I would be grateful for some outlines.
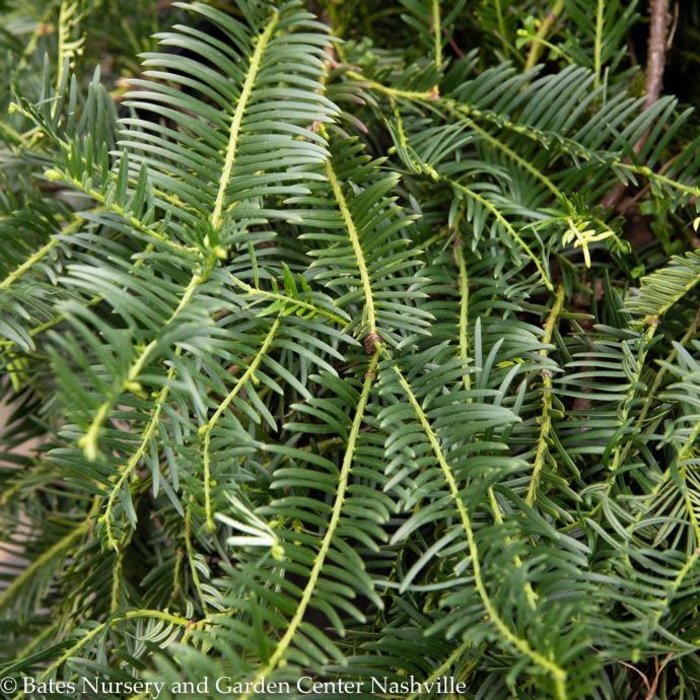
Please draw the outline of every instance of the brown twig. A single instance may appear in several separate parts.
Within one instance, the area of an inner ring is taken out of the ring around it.
[[[640,676],[645,687],[649,691],[651,687],[648,679],[645,674],[633,665],[624,661],[620,661],[619,663],[626,668],[634,672]]]
[[[645,109],[651,107],[660,97],[662,88],[667,44],[667,34],[669,22],[669,0],[650,0],[650,12],[651,16],[648,49],[645,89],[646,94]]]
[[[660,665],[656,656],[654,660],[655,672],[655,676],[648,690],[645,700],[653,700],[656,694],[661,675],[666,667],[673,657],[673,653],[668,653]]]
[[[463,58],[465,54],[462,50],[457,44],[452,36],[451,35],[448,39],[449,44],[455,53],[459,58]]]
[[[670,16],[669,11],[669,0],[650,0],[649,6],[650,20],[647,59],[645,75],[645,96],[644,109],[647,110],[655,104],[661,95],[667,47],[667,40]],[[618,205],[626,192],[627,186],[619,182],[602,200],[603,207],[610,209],[618,209]],[[647,141],[648,135],[648,130],[640,138],[633,148],[635,154],[639,154]]]

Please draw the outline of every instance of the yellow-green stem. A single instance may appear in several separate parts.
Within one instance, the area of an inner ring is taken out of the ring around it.
[[[391,97],[402,99],[415,100],[420,101],[437,99],[438,95],[434,89],[427,91],[416,91],[404,90],[390,87],[368,78],[353,70],[345,72],[346,76],[352,79],[363,83],[371,89],[381,92]]]
[[[158,394],[148,423],[142,434],[139,445],[122,470],[109,495],[102,518],[104,521],[108,544],[119,553],[119,543],[113,535],[112,526],[112,510],[124,484],[131,476],[145,454],[159,421],[161,412],[170,390],[170,385],[175,374],[176,369],[173,365],[168,371],[165,384]]]
[[[564,0],[556,0],[546,16],[542,21],[531,45],[525,64],[525,70],[530,70],[537,64],[543,47],[546,43],[546,38],[557,21],[563,10],[565,5]]]
[[[521,135],[540,145],[544,136],[526,125],[516,123],[502,116],[483,111],[467,104],[460,103],[448,98],[441,98],[436,90],[422,91],[410,91],[393,88],[363,76],[355,71],[346,71],[345,76],[362,83],[372,90],[385,94],[390,98],[421,102],[429,106],[442,108],[454,113],[462,114],[462,118],[474,126],[471,120],[480,119],[489,122],[498,129],[504,129]],[[620,158],[609,163],[610,167],[622,169],[642,176],[676,190],[690,197],[700,197],[700,187],[687,185],[669,178],[660,172],[655,172],[647,166],[631,164]],[[577,147],[575,143],[566,143],[565,152],[589,161],[592,157],[585,149]],[[526,167],[522,158],[514,158],[515,153],[495,137],[491,137],[490,142],[522,166]],[[531,165],[528,170],[556,194],[557,189],[550,180],[541,174]],[[488,133],[481,129],[481,134]]]
[[[234,387],[219,405],[209,421],[199,427],[199,434],[203,441],[203,472],[205,500],[205,516],[207,529],[212,532],[215,528],[211,504],[210,455],[210,438],[211,432],[223,413],[250,379],[254,377],[256,371],[267,354],[280,325],[281,319],[277,317],[270,328],[258,352]]]
[[[113,625],[123,620],[149,618],[161,620],[170,624],[190,629],[193,624],[201,625],[205,622],[194,623],[190,620],[160,610],[140,609],[125,612],[97,625],[83,636],[55,661],[43,670],[36,678],[36,682],[42,682],[47,679],[69,659],[98,635]],[[13,700],[21,700],[26,694],[22,691],[14,696]]]
[[[602,70],[602,51],[604,24],[604,14],[605,0],[597,0],[596,19],[594,51],[594,60],[595,88],[601,84]]]
[[[440,5],[440,0],[432,0],[432,30],[434,38],[434,60],[438,70],[442,70],[442,31]]]
[[[695,548],[700,547],[700,524],[697,517],[691,495],[687,485],[687,479],[688,461],[692,456],[695,444],[700,436],[700,422],[698,422],[690,434],[688,439],[674,461],[674,467],[678,469],[679,475],[681,480],[684,503],[686,507],[695,538]]]
[[[461,110],[456,109],[452,101],[443,100],[448,112],[457,119],[467,124],[471,129],[492,146],[504,153],[509,159],[516,163],[538,180],[543,183],[562,204],[568,204],[567,198],[560,189],[555,185],[553,181],[531,163],[522,157],[501,140],[493,136],[487,131],[477,124]]]
[[[233,284],[247,293],[251,295],[257,295],[267,299],[281,302],[287,304],[291,307],[299,307],[326,318],[341,326],[347,325],[349,319],[305,301],[278,293],[260,289],[252,286],[232,275],[229,276]]]
[[[636,429],[641,430],[643,424],[652,405],[653,399],[656,395],[666,374],[668,365],[674,362],[678,354],[678,349],[674,346],[666,358],[664,365],[660,367],[648,392],[643,405],[636,422]],[[700,321],[700,307],[693,320],[685,333],[679,342],[679,346],[683,347],[696,335]],[[632,444],[628,442],[625,447],[621,459],[623,462]]]
[[[363,290],[365,301],[365,309],[367,321],[367,335],[376,334],[377,326],[376,309],[367,265],[360,241],[359,234],[341,186],[329,157],[325,165],[326,173],[348,234],[356,260]]]
[[[648,503],[653,504],[658,500],[658,495],[664,486],[670,479],[674,477],[674,471],[678,470],[679,476],[685,485],[686,474],[684,470],[679,469],[679,464],[682,465],[690,456],[696,442],[700,436],[700,424],[699,422],[691,432],[688,440],[678,453],[672,463],[666,470],[662,476],[649,493],[647,497]],[[648,514],[648,510],[640,508],[637,513],[633,521],[627,526],[626,531],[631,534],[635,533],[638,525],[642,518]],[[692,510],[691,521],[698,544],[700,542],[700,532],[694,512]],[[688,500],[684,497],[684,503],[688,509]],[[596,510],[603,506],[597,505]],[[609,486],[605,496],[609,493]]]
[[[641,342],[642,343],[637,361],[637,370],[633,381],[630,382],[630,387],[627,392],[626,397],[622,404],[618,421],[619,426],[624,426],[627,422],[637,391],[649,346],[656,330],[656,324],[649,326]],[[619,445],[614,448],[613,457],[609,466],[610,471],[610,475],[607,482],[606,494],[609,494],[614,484],[620,464],[622,464],[622,455],[623,453]]]
[[[0,611],[12,599],[15,594],[23,589],[29,581],[31,581],[44,566],[53,559],[69,549],[73,544],[77,540],[83,535],[87,533],[91,525],[90,516],[50,547],[26,567],[19,576],[16,577],[0,596]]]
[[[372,357],[366,372],[362,390],[359,399],[338,479],[338,485],[329,523],[321,543],[295,613],[290,621],[284,634],[277,644],[266,664],[257,674],[253,682],[255,684],[273,672],[282,660],[294,638],[309,605],[337,529],[341,516],[358,438],[363,421],[365,409],[374,379],[379,355],[378,351]],[[248,700],[250,693],[241,695],[240,700]]]
[[[472,642],[464,642],[456,647],[455,651],[450,654],[443,664],[439,666],[428,676],[423,684],[424,688],[432,687],[439,679],[448,673],[454,663],[462,658],[465,653],[472,647]],[[407,696],[405,700],[419,700],[419,692],[414,692]],[[469,666],[469,670],[473,670],[476,662],[472,661]],[[460,677],[460,681],[464,681],[465,677]]]
[[[468,276],[461,242],[456,238],[454,245],[455,257],[457,262],[460,294],[460,309],[459,324],[460,360],[465,368],[469,350],[468,319],[469,289],[468,284]],[[495,522],[500,525],[504,522],[501,510],[497,500],[493,486],[488,486],[489,503]],[[525,590],[529,605],[534,610],[536,606],[537,596],[529,580],[525,585]],[[463,381],[466,392],[471,390],[470,372],[463,369]],[[522,559],[516,554],[513,558],[514,564],[518,567],[522,567]],[[512,539],[507,536],[506,541],[507,546],[512,543]],[[465,401],[472,403],[472,399],[469,395]]]
[[[492,215],[503,227],[509,235],[533,262],[539,273],[543,283],[548,290],[553,291],[554,287],[542,263],[529,246],[522,238],[511,223],[506,219],[495,205],[489,200],[470,188],[454,180],[438,175],[438,178],[446,182],[477,202],[492,214]]]
[[[460,303],[459,320],[458,328],[459,336],[459,355],[462,366],[462,374],[464,387],[467,392],[471,389],[471,379],[467,364],[469,357],[468,319],[469,289],[468,275],[461,241],[457,239],[454,245],[454,253],[458,268],[458,276]]]
[[[125,378],[115,392],[99,406],[87,431],[79,441],[79,445],[83,448],[86,459],[92,461],[97,458],[98,448],[98,436],[103,424],[107,419],[114,404],[122,393],[135,388],[138,384],[137,380],[144,366],[157,346],[157,340],[154,339],[144,347],[130,367]],[[213,258],[201,273],[197,272],[193,275],[175,310],[165,322],[167,327],[189,303],[198,286],[207,279],[213,266]]]
[[[662,605],[657,601],[656,609],[650,624],[646,628],[646,638],[650,639],[655,632],[662,617],[668,612],[671,601],[679,589],[685,578],[688,574],[696,565],[700,556],[700,546],[696,543],[696,547],[690,554],[685,564],[678,572],[676,576],[669,586]],[[692,644],[696,646],[700,643],[700,639],[696,639]]]
[[[110,600],[110,611],[112,614],[116,613],[119,607],[119,595],[121,588],[122,564],[122,552],[118,551],[115,556],[115,561],[111,572],[112,578],[112,582]]]
[[[185,546],[191,575],[193,584],[203,612],[206,616],[208,613],[208,607],[205,601],[204,594],[201,585],[201,581],[196,567],[195,554],[192,542],[192,499],[190,499],[185,512],[184,535]]]
[[[549,371],[543,370],[542,376],[543,382],[541,401],[542,408],[539,425],[540,429],[532,474],[529,484],[526,499],[528,505],[533,506],[536,500],[538,488],[548,449],[548,442],[551,428],[552,390],[552,378]],[[563,307],[565,292],[564,285],[558,285],[554,301],[546,322],[542,340],[543,344],[550,344],[558,319]],[[539,353],[545,358],[548,354],[548,350],[544,347]]]
[[[156,231],[119,205],[102,192],[92,187],[86,185],[80,180],[73,177],[65,171],[55,169],[51,169],[44,172],[45,177],[51,181],[60,181],[71,185],[100,204],[104,210],[116,214],[131,226],[145,236],[152,238],[180,253],[190,256],[200,253],[197,248],[185,246],[169,239],[163,234]]]
[[[634,165],[630,163],[616,160],[612,165],[619,168],[638,174],[677,190],[690,197],[696,198],[700,197],[700,187],[687,185],[669,178],[660,172],[656,172],[647,166],[641,165]]]
[[[260,68],[263,56],[278,23],[279,13],[275,11],[262,33],[258,36],[254,52],[251,58],[244,84],[237,102],[231,123],[228,144],[215,202],[210,221],[214,230],[218,230],[221,226],[226,193],[236,156],[243,117],[252,93]]]
[[[456,507],[468,543],[471,559],[475,586],[491,622],[500,633],[507,644],[515,648],[533,663],[552,676],[556,700],[564,700],[568,697],[566,687],[567,674],[554,660],[547,658],[532,648],[527,640],[520,637],[510,629],[498,612],[486,588],[482,575],[479,555],[471,518],[452,470],[443,452],[438,439],[419,401],[398,366],[394,363],[393,368],[431,446],[443,474]]]
[[[0,283],[0,290],[8,288],[13,284],[54,249],[58,246],[61,241],[58,234],[51,237],[49,241],[40,248],[21,264],[4,279]],[[59,233],[64,236],[70,235],[79,230],[85,219],[79,216]]]

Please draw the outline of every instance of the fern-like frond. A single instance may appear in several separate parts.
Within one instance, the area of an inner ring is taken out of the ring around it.
[[[642,279],[640,288],[630,295],[627,306],[632,313],[643,315],[646,323],[655,324],[677,303],[687,295],[691,293],[700,282],[700,256],[699,252],[691,251],[682,256],[673,256],[668,264],[662,268],[655,271]]]

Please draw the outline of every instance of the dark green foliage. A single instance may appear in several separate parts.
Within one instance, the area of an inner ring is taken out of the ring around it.
[[[109,31],[123,3],[14,1],[2,4],[0,211],[0,359],[3,401],[13,406],[3,436],[1,552],[16,555],[0,572],[1,676],[73,680],[83,677],[159,679],[167,684],[160,697],[178,697],[177,681],[230,676],[234,681],[361,680],[370,698],[371,679],[426,682],[453,676],[473,698],[696,698],[700,693],[698,588],[700,584],[700,430],[699,255],[694,249],[700,165],[696,114],[668,95],[647,108],[627,42],[642,22],[636,3],[598,2],[593,20],[587,2],[566,0],[560,20],[544,32],[538,2],[406,0],[398,2],[140,2],[126,35]],[[602,206],[605,196],[621,182],[634,202],[626,218]],[[426,687],[400,694],[414,699],[435,694]],[[251,697],[210,687],[211,697]]]

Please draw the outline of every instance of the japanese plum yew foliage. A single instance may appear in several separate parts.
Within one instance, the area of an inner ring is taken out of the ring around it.
[[[430,684],[447,675],[464,683],[473,698],[622,698],[645,697],[695,698],[700,692],[697,592],[700,581],[700,345],[698,341],[700,256],[687,244],[699,197],[697,115],[668,95],[647,105],[627,56],[627,33],[640,19],[634,3],[600,2],[595,24],[578,1],[563,3],[560,30],[532,26],[533,3],[420,0],[360,3],[245,0],[183,3],[130,24],[129,52],[143,49],[138,70],[118,38],[106,36],[98,0],[46,3],[24,0],[5,4],[0,216],[0,386],[10,413],[3,437],[1,549],[13,555],[0,574],[1,675],[43,681],[92,677],[163,680],[163,697],[176,697],[174,682],[224,676],[249,684],[273,681],[404,679]],[[601,203],[619,183],[626,185],[653,233],[646,246],[630,245],[629,223]],[[110,75],[100,49],[133,67],[127,90]],[[548,40],[550,54],[525,43]]]

